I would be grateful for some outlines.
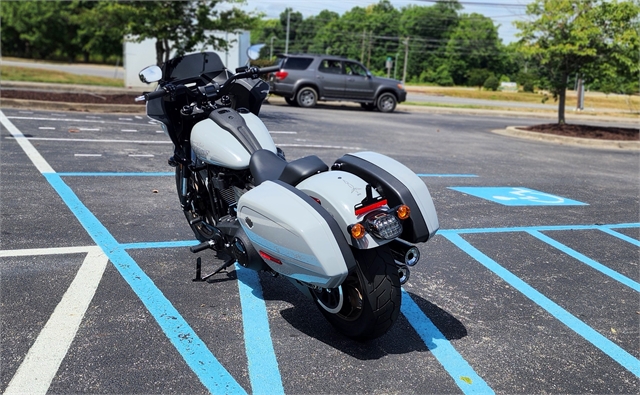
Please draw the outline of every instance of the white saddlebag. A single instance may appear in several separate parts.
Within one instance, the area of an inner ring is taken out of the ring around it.
[[[247,236],[267,264],[275,271],[288,277],[325,288],[335,288],[343,282],[351,268],[355,267],[355,260],[341,229],[331,215],[318,203],[305,194],[290,185],[280,181],[266,181],[243,195],[238,202],[237,217]]]

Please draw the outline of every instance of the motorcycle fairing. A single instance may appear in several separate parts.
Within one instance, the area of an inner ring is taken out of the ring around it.
[[[336,221],[322,206],[305,194],[293,187],[281,181],[266,181],[243,195],[238,202],[238,219],[247,236],[267,263],[274,271],[297,280],[324,288],[335,288],[343,282],[350,270],[356,266],[355,259]]]
[[[433,237],[439,228],[437,214],[429,190],[423,181],[411,170],[399,162],[387,156],[373,152],[361,152],[347,154],[337,160],[332,168],[351,173],[363,179],[380,191],[387,200],[390,207],[405,204],[409,206],[411,211],[411,217],[403,222],[403,232],[400,238],[412,243],[424,242]]]

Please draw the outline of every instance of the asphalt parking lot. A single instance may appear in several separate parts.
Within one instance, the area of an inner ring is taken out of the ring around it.
[[[197,256],[207,270],[220,263],[211,253],[191,254],[187,247],[195,242],[175,196],[175,182],[166,161],[172,150],[168,138],[142,115],[99,114],[2,109],[1,119],[1,245],[0,250],[2,323],[0,389],[4,393],[237,393],[290,394],[581,393],[638,394],[640,381],[639,306],[640,194],[638,186],[639,152],[553,144],[498,135],[490,131],[510,126],[540,123],[539,119],[403,112],[384,114],[340,106],[322,106],[312,110],[272,105],[263,107],[263,119],[289,159],[315,153],[328,164],[349,151],[374,150],[404,162],[427,183],[438,211],[441,229],[434,239],[420,246],[422,257],[404,288],[402,314],[390,333],[370,343],[356,343],[334,332],[314,306],[283,279],[236,269],[205,282],[193,282]]]

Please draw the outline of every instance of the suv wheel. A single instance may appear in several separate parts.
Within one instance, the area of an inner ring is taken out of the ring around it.
[[[284,98],[286,103],[292,106],[297,106],[298,104],[294,98],[288,97],[286,97]]]
[[[296,101],[300,107],[313,107],[316,105],[318,96],[316,90],[310,87],[302,87],[296,95]]]
[[[377,101],[377,107],[380,112],[385,112],[385,113],[394,111],[397,103],[396,97],[391,93],[386,92],[380,95]]]
[[[369,111],[371,111],[375,109],[376,107],[374,103],[360,103],[361,107],[366,110]]]

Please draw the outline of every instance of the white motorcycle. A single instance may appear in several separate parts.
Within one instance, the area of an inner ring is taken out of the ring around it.
[[[161,66],[149,66],[140,72],[141,81],[148,83],[159,82],[156,89],[137,98],[146,101],[147,116],[159,122],[174,144],[174,154],[168,161],[175,169],[177,192],[186,218],[200,244],[190,248],[193,253],[209,249],[215,250],[226,261],[214,274],[237,262],[244,267],[283,276],[313,300],[326,319],[341,333],[358,340],[372,339],[387,333],[400,312],[401,286],[409,279],[409,268],[418,262],[421,253],[414,243],[422,243],[433,237],[439,227],[437,216],[428,188],[416,174],[392,158],[373,152],[349,153],[336,160],[330,168],[315,155],[289,161],[275,144],[267,128],[258,116],[261,105],[268,93],[268,85],[258,76],[279,70],[276,66],[264,68],[239,68],[234,75],[228,71],[215,53],[205,52],[173,58]]]

